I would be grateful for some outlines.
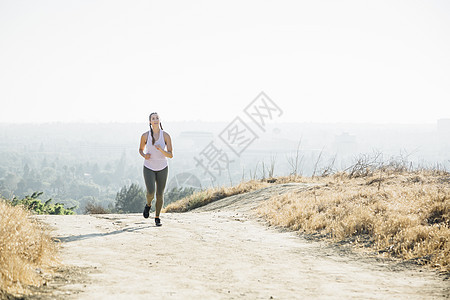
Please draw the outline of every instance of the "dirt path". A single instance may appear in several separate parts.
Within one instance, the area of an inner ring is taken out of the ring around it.
[[[54,235],[63,241],[62,255],[63,261],[68,267],[61,274],[60,281],[51,282],[42,298],[87,299],[147,299],[154,297],[161,299],[289,299],[297,298],[418,299],[448,298],[450,286],[448,281],[427,270],[364,257],[336,249],[324,243],[308,241],[293,233],[279,231],[265,226],[253,216],[252,208],[272,194],[306,187],[298,184],[276,186],[243,195],[231,197],[189,213],[162,215],[163,227],[155,227],[151,219],[145,220],[141,214],[84,216],[42,216],[43,220],[55,228]]]

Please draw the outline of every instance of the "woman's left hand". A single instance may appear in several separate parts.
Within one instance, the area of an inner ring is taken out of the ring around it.
[[[155,148],[159,150],[159,151],[163,151],[162,147],[159,145],[155,145]]]

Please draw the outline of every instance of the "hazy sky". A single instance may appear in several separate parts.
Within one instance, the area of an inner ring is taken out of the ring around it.
[[[362,122],[431,123],[440,118],[450,118],[450,1],[378,1],[282,1],[242,0],[236,1],[137,1],[0,0],[0,122],[53,122],[57,121],[146,122],[150,112],[157,111],[164,121],[198,120],[209,121],[231,121],[263,90],[284,112],[278,121],[319,122]]]

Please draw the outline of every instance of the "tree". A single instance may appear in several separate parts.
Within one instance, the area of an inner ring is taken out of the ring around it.
[[[192,194],[196,191],[196,189],[192,187],[175,187],[166,193],[166,194],[164,198],[165,205],[167,205],[171,203],[179,200]]]
[[[9,172],[4,178],[0,180],[0,187],[3,191],[3,193],[8,194],[16,190],[17,188],[17,184],[19,183],[20,179],[18,176],[11,172]]]
[[[146,199],[145,194],[142,188],[137,184],[132,183],[130,187],[124,186],[116,195],[115,202],[115,206],[116,210],[121,212],[128,213],[134,213],[141,212],[145,203]]]
[[[29,163],[25,163],[24,167],[23,168],[23,178],[27,178],[28,177],[30,172],[30,168],[28,164]]]
[[[125,151],[124,151],[121,156],[120,160],[116,163],[115,176],[118,178],[122,178],[124,177],[124,173],[126,165],[126,155]]]

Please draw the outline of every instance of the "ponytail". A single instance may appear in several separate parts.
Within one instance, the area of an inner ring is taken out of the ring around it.
[[[150,127],[150,132],[152,140],[152,145],[154,145],[155,141],[153,134],[153,130],[151,124]]]

